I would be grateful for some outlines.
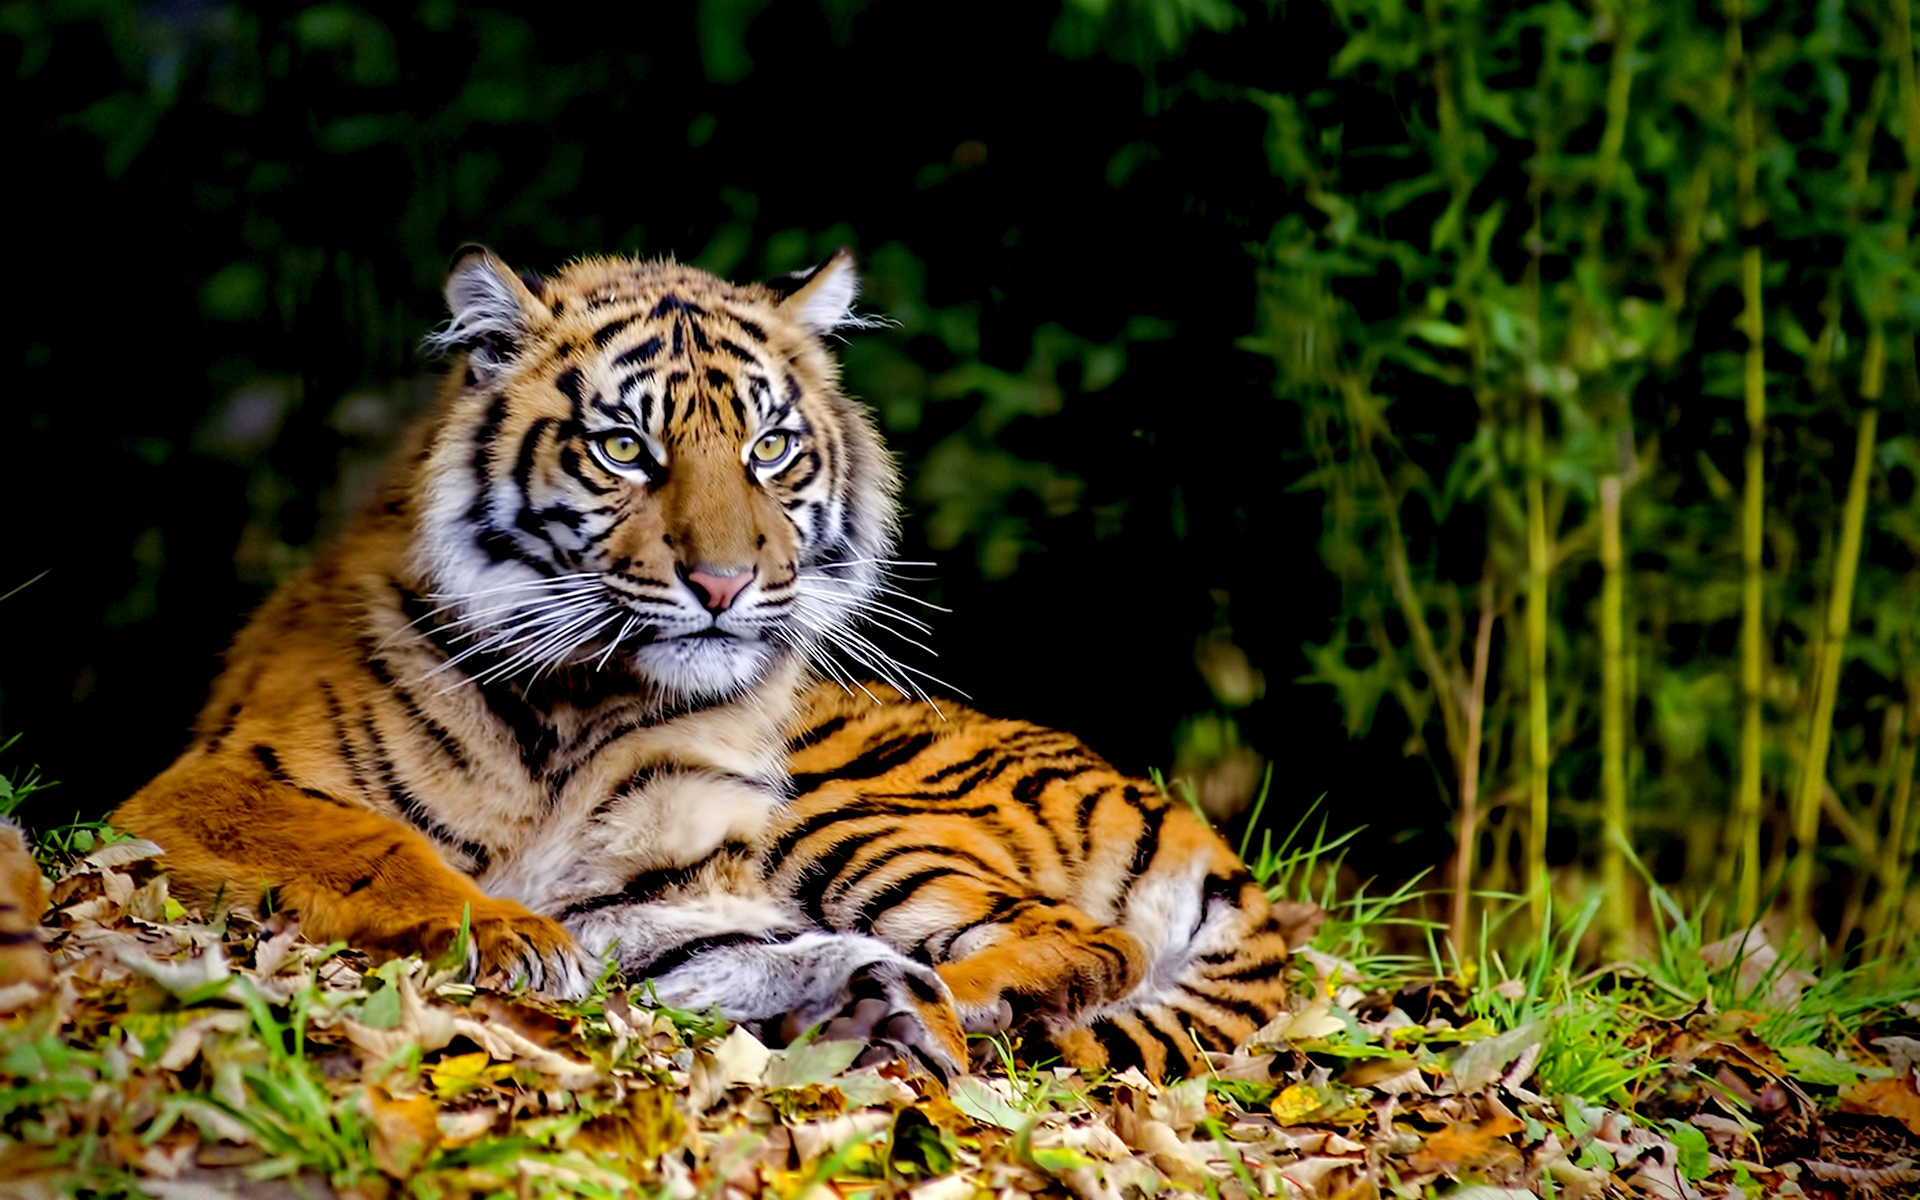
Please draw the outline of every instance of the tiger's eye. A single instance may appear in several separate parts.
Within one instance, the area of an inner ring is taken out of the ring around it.
[[[792,437],[783,431],[773,431],[762,436],[754,445],[751,453],[754,460],[763,464],[777,461],[786,454]]]
[[[603,453],[612,461],[619,464],[631,464],[638,460],[642,453],[642,445],[638,438],[630,434],[617,432],[601,436],[599,443]]]

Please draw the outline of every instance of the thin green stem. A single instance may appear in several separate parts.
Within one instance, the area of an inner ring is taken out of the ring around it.
[[[1599,629],[1601,648],[1601,798],[1606,833],[1601,846],[1601,874],[1606,902],[1601,919],[1609,954],[1621,953],[1632,929],[1633,907],[1629,892],[1625,847],[1631,843],[1627,809],[1625,754],[1623,571],[1620,514],[1622,479],[1615,473],[1600,480],[1601,520],[1600,556],[1603,573]]]
[[[1735,909],[1743,925],[1757,917],[1761,869],[1759,848],[1762,813],[1762,698],[1764,685],[1765,643],[1763,601],[1764,463],[1766,416],[1762,258],[1759,245],[1748,245],[1742,254],[1741,273],[1744,307],[1740,325],[1747,342],[1744,361],[1743,386],[1747,432],[1742,500],[1741,717],[1739,772],[1733,825],[1736,893]],[[1736,165],[1741,227],[1750,231],[1758,227],[1763,217],[1756,193],[1756,121],[1748,85],[1740,0],[1729,0],[1728,59],[1739,88],[1735,124],[1738,151]]]
[[[1532,897],[1532,914],[1537,928],[1545,919],[1546,846],[1549,816],[1550,739],[1547,674],[1547,605],[1549,554],[1542,469],[1544,433],[1540,397],[1529,397],[1526,425],[1527,606],[1525,632],[1528,673],[1529,811],[1526,870]]]

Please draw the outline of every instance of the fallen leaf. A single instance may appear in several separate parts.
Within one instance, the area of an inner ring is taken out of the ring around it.
[[[225,952],[217,943],[198,956],[182,961],[155,959],[145,952],[123,949],[116,952],[116,957],[121,964],[150,979],[175,996],[184,997],[232,976]]]
[[[425,1071],[435,1091],[444,1098],[453,1098],[506,1079],[513,1073],[512,1063],[495,1063],[485,1051],[466,1054],[447,1057],[426,1066]]]
[[[1749,997],[1744,1003],[1771,1009],[1794,1008],[1801,993],[1818,981],[1816,977],[1804,971],[1782,966],[1779,953],[1756,926],[1703,946],[1697,951],[1702,961],[1712,970],[1721,970],[1737,961],[1737,994]]]
[[[1023,1113],[1012,1105],[1009,1099],[993,1087],[991,1082],[974,1075],[967,1075],[957,1079],[948,1092],[952,1103],[964,1113],[979,1122],[1015,1132],[1025,1127],[1032,1119],[1030,1114]]]
[[[800,1088],[824,1083],[845,1072],[866,1048],[862,1042],[850,1040],[824,1040],[814,1039],[798,1043],[772,1054],[765,1073],[765,1083],[770,1088]]]
[[[1501,1034],[1467,1046],[1455,1054],[1450,1064],[1451,1090],[1457,1094],[1468,1095],[1482,1091],[1507,1074],[1514,1063],[1531,1054],[1536,1056],[1545,1036],[1545,1025],[1541,1022],[1532,1022]]]
[[[1785,1073],[1802,1082],[1827,1086],[1842,1086],[1856,1083],[1868,1074],[1868,1068],[1845,1060],[1817,1046],[1790,1046],[1777,1049],[1778,1058],[1785,1068]]]
[[[370,1121],[370,1147],[375,1163],[382,1172],[395,1179],[404,1179],[439,1140],[438,1109],[433,1099],[424,1094],[397,1099],[384,1087],[376,1085],[363,1092],[363,1111]]]
[[[1460,1122],[1439,1131],[1429,1137],[1410,1160],[1416,1170],[1453,1174],[1464,1168],[1520,1158],[1520,1151],[1502,1139],[1523,1129],[1525,1123],[1513,1117],[1496,1115],[1480,1123]]]
[[[1897,1076],[1912,1076],[1920,1062],[1920,1039],[1901,1036],[1886,1036],[1873,1039],[1872,1044],[1886,1053],[1891,1071]]]
[[[622,1163],[652,1165],[678,1142],[684,1131],[684,1123],[675,1109],[673,1092],[666,1088],[640,1088],[630,1093],[624,1107],[595,1117],[576,1134],[574,1144],[580,1148],[603,1153]]]
[[[1842,1111],[1867,1115],[1891,1118],[1900,1122],[1911,1132],[1920,1135],[1920,1092],[1916,1091],[1912,1076],[1908,1074],[1898,1078],[1865,1080],[1840,1089]]]

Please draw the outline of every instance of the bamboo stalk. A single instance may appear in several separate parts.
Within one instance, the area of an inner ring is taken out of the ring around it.
[[[1822,792],[1827,786],[1826,771],[1839,678],[1844,663],[1845,647],[1864,525],[1867,488],[1871,476],[1886,350],[1884,330],[1876,326],[1869,334],[1860,389],[1865,405],[1857,432],[1856,452],[1843,512],[1816,680],[1815,704],[1807,749],[1793,809],[1794,843],[1791,850],[1788,895],[1791,914],[1804,925],[1811,927],[1810,897]]]
[[[1481,584],[1470,690],[1467,703],[1466,749],[1461,761],[1461,789],[1459,805],[1458,836],[1450,916],[1450,936],[1457,964],[1468,962],[1471,927],[1471,888],[1477,851],[1479,783],[1486,687],[1494,616],[1494,580],[1490,563]]]
[[[1605,834],[1601,848],[1601,876],[1606,899],[1603,911],[1603,934],[1609,955],[1623,953],[1632,928],[1633,908],[1629,894],[1626,849],[1630,843],[1627,810],[1625,754],[1623,577],[1620,504],[1623,480],[1615,473],[1600,479],[1600,559],[1603,571],[1599,633],[1601,652],[1601,792]]]
[[[1529,745],[1528,768],[1529,811],[1526,848],[1526,878],[1534,927],[1542,928],[1547,916],[1547,897],[1544,889],[1549,808],[1548,772],[1550,755],[1547,692],[1547,582],[1549,554],[1543,480],[1544,435],[1540,396],[1531,395],[1527,405],[1526,432],[1527,606],[1525,631],[1528,672],[1528,713]]]
[[[1912,623],[1899,634],[1899,661],[1905,696],[1905,718],[1902,742],[1895,756],[1892,775],[1892,797],[1888,807],[1888,830],[1883,859],[1883,888],[1877,910],[1876,930],[1889,935],[1899,929],[1910,946],[1920,922],[1900,922],[1903,901],[1911,903],[1915,858],[1920,855],[1920,813],[1914,812],[1913,795],[1920,764],[1920,662],[1916,661]],[[1909,339],[1904,356],[1903,387],[1908,411],[1920,411],[1920,350]],[[1907,612],[1920,612],[1920,570],[1910,570],[1907,576]]]
[[[1748,441],[1745,449],[1742,512],[1741,738],[1734,820],[1735,909],[1741,925],[1756,919],[1760,886],[1761,769],[1763,728],[1761,703],[1764,684],[1764,638],[1762,590],[1766,408],[1764,365],[1764,325],[1761,249],[1750,244],[1743,250],[1741,275],[1744,306],[1740,325],[1747,341],[1742,375]],[[1746,72],[1740,0],[1730,0],[1729,9],[1728,57],[1741,91],[1735,118],[1738,152],[1736,164],[1741,227],[1749,233],[1761,224],[1761,214],[1756,192],[1756,143],[1755,120]]]
[[[1901,928],[1909,939],[1914,936],[1914,923],[1901,924],[1898,919],[1901,899],[1910,895],[1915,856],[1920,847],[1920,815],[1911,811],[1916,769],[1920,764],[1920,674],[1912,663],[1912,628],[1903,634],[1900,658],[1905,685],[1905,727],[1894,757],[1885,849],[1882,861],[1882,888],[1875,931],[1889,934]],[[1917,73],[1910,0],[1891,0],[1884,44],[1897,79],[1904,162],[1894,184],[1890,212],[1897,217],[1889,239],[1897,255],[1908,243],[1917,183],[1920,179],[1920,80]],[[1905,398],[1909,412],[1920,411],[1920,364],[1913,339],[1907,336],[1901,360]],[[1915,611],[1916,581],[1920,575],[1909,573],[1909,613]]]

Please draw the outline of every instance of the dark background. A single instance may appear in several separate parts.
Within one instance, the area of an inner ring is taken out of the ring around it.
[[[1255,251],[1287,201],[1262,142],[1268,118],[1242,89],[1310,90],[1340,39],[1319,6],[987,3],[938,7],[893,0],[628,6],[583,19],[562,6],[230,5],[188,1],[14,7],[0,41],[13,177],[12,313],[1,335],[15,393],[0,412],[8,538],[0,590],[48,574],[1,603],[0,735],[24,734],[1,767],[34,762],[60,785],[34,798],[29,823],[99,815],[168,763],[243,617],[363,496],[394,431],[432,390],[413,347],[442,316],[438,276],[456,245],[481,239],[521,269],[549,269],[582,252],[673,254],[737,279],[794,269],[846,243],[861,253],[870,307],[901,322],[846,347],[849,390],[875,404],[909,475],[906,558],[935,562],[910,589],[953,610],[934,619],[938,663],[905,654],[990,710],[1073,729],[1127,770],[1182,765],[1224,809],[1245,799],[1261,758],[1278,765],[1269,819],[1288,818],[1328,791],[1336,823],[1370,822],[1370,861],[1389,875],[1437,861],[1448,848],[1439,794],[1391,718],[1351,745],[1331,689],[1292,683],[1309,669],[1300,646],[1327,640],[1341,596],[1315,558],[1321,498],[1288,489],[1302,473],[1298,414],[1274,397],[1271,360],[1234,346],[1255,328]]]

